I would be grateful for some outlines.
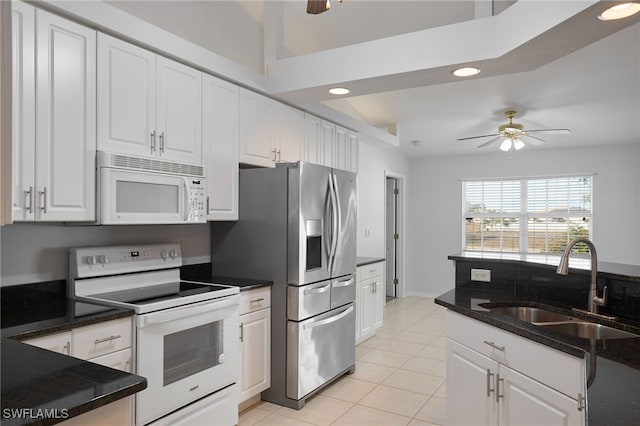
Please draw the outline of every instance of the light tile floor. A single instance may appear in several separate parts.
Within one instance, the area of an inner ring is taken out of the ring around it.
[[[376,336],[365,341],[356,347],[356,373],[344,376],[309,400],[303,409],[295,410],[262,401],[240,413],[239,426],[258,425],[350,425],[355,426],[386,425],[439,425],[445,423],[445,328],[444,315],[445,309],[435,304],[431,298],[409,297],[387,301],[383,314],[384,325],[376,331]]]

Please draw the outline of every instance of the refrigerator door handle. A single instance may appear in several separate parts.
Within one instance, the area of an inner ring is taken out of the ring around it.
[[[339,202],[337,198],[337,194],[335,182],[335,177],[333,173],[329,174],[330,190],[330,196],[332,208],[331,209],[331,218],[332,222],[331,231],[331,247],[329,261],[329,272],[333,273],[334,264],[338,241],[339,225]]]

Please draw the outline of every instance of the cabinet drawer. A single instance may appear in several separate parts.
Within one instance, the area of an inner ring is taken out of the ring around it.
[[[584,360],[508,332],[476,320],[447,310],[447,336],[507,366],[575,399],[580,392],[584,395],[584,386],[586,369]]]
[[[23,341],[23,343],[49,350],[55,352],[67,355],[71,355],[71,348],[72,332],[68,330],[67,332],[57,333]]]
[[[72,355],[82,359],[88,359],[123,349],[131,346],[132,336],[132,326],[131,317],[102,323],[83,327],[73,330],[73,336]]]
[[[239,312],[241,315],[247,313],[270,307],[271,287],[266,286],[250,290],[240,292],[239,305]]]
[[[378,276],[383,276],[384,262],[379,262],[357,267],[357,280],[359,281],[364,280]]]
[[[130,373],[132,372],[132,367],[131,362],[132,352],[131,348],[127,348],[122,350],[97,357],[88,360],[94,363]]]

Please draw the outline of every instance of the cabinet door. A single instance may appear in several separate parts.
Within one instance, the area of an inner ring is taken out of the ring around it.
[[[495,386],[499,363],[488,358],[451,339],[447,339],[447,386],[446,395],[448,424],[455,425],[498,425],[498,420],[497,404],[495,402]]]
[[[277,148],[276,153],[277,155],[276,162],[295,162],[302,159],[301,151],[301,147],[304,136],[304,112],[282,104],[277,104],[276,109],[278,118],[277,123],[278,127],[277,132]]]
[[[357,315],[359,319],[358,323],[360,327],[359,330],[360,341],[366,340],[374,335],[373,318],[373,304],[374,296],[373,289],[374,287],[372,279],[368,279],[357,282],[356,305]]]
[[[270,322],[271,312],[270,308],[268,308],[240,316],[241,336],[241,385],[239,402],[244,401],[264,390],[270,387],[270,376],[271,324]]]
[[[239,125],[238,104],[239,88],[234,85],[208,75],[203,75],[203,162],[206,166],[208,193],[208,220],[238,220],[238,129]]]
[[[158,152],[160,156],[168,160],[198,164],[202,164],[202,72],[168,59],[156,56],[156,85],[157,107],[156,111],[158,138]]]
[[[322,120],[317,117],[308,114],[304,114],[304,139],[301,157],[303,161],[315,164],[323,164],[323,153],[321,125]]]
[[[348,145],[349,141],[348,136],[348,130],[339,126],[335,126],[335,135],[333,147],[333,159],[332,161],[333,167],[343,170],[348,170]]]
[[[72,331],[57,333],[23,341],[23,343],[49,350],[55,352],[67,355],[71,355],[71,349]]]
[[[101,150],[143,156],[155,155],[154,140],[156,103],[155,92],[156,54],[99,32],[97,44],[97,146]]]
[[[372,311],[372,318],[374,331],[383,325],[383,309],[385,301],[385,288],[383,284],[383,280],[382,276],[377,276],[373,281]]]
[[[240,89],[240,142],[239,161],[243,163],[267,167],[273,167],[276,159],[276,151],[274,143],[273,126],[273,110],[272,106],[275,101],[247,90]]]
[[[38,219],[48,221],[95,221],[96,93],[96,32],[85,27],[38,9],[36,13],[37,31],[36,37],[37,59],[37,78],[36,175]]]
[[[358,148],[359,138],[358,134],[353,132],[349,132],[348,137],[347,157],[346,164],[347,170],[352,172],[357,173],[358,163]]]
[[[499,400],[500,420],[500,425],[539,425],[558,426],[583,425],[582,411],[578,411],[577,401],[507,367],[501,364],[499,375],[500,383],[499,388],[500,396]],[[450,375],[448,376],[447,390],[449,386]]]
[[[336,127],[334,124],[325,120],[322,120],[320,126],[320,137],[321,163],[319,164],[331,167],[333,167],[333,163],[334,157],[333,153],[334,151],[334,146]]]
[[[35,55],[35,11],[33,7],[15,0],[12,4],[12,110],[12,215],[13,221],[32,221],[35,217],[34,195],[35,187]]]

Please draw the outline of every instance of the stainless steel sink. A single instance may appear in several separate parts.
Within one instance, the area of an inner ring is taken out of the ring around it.
[[[551,311],[542,308],[522,306],[511,306],[507,307],[487,307],[490,311],[508,316],[537,325],[543,323],[566,321],[571,321],[572,317]]]
[[[559,332],[571,336],[580,338],[601,340],[612,339],[637,338],[640,337],[639,335],[600,324],[575,320],[567,322],[561,323],[536,324],[552,331]]]

